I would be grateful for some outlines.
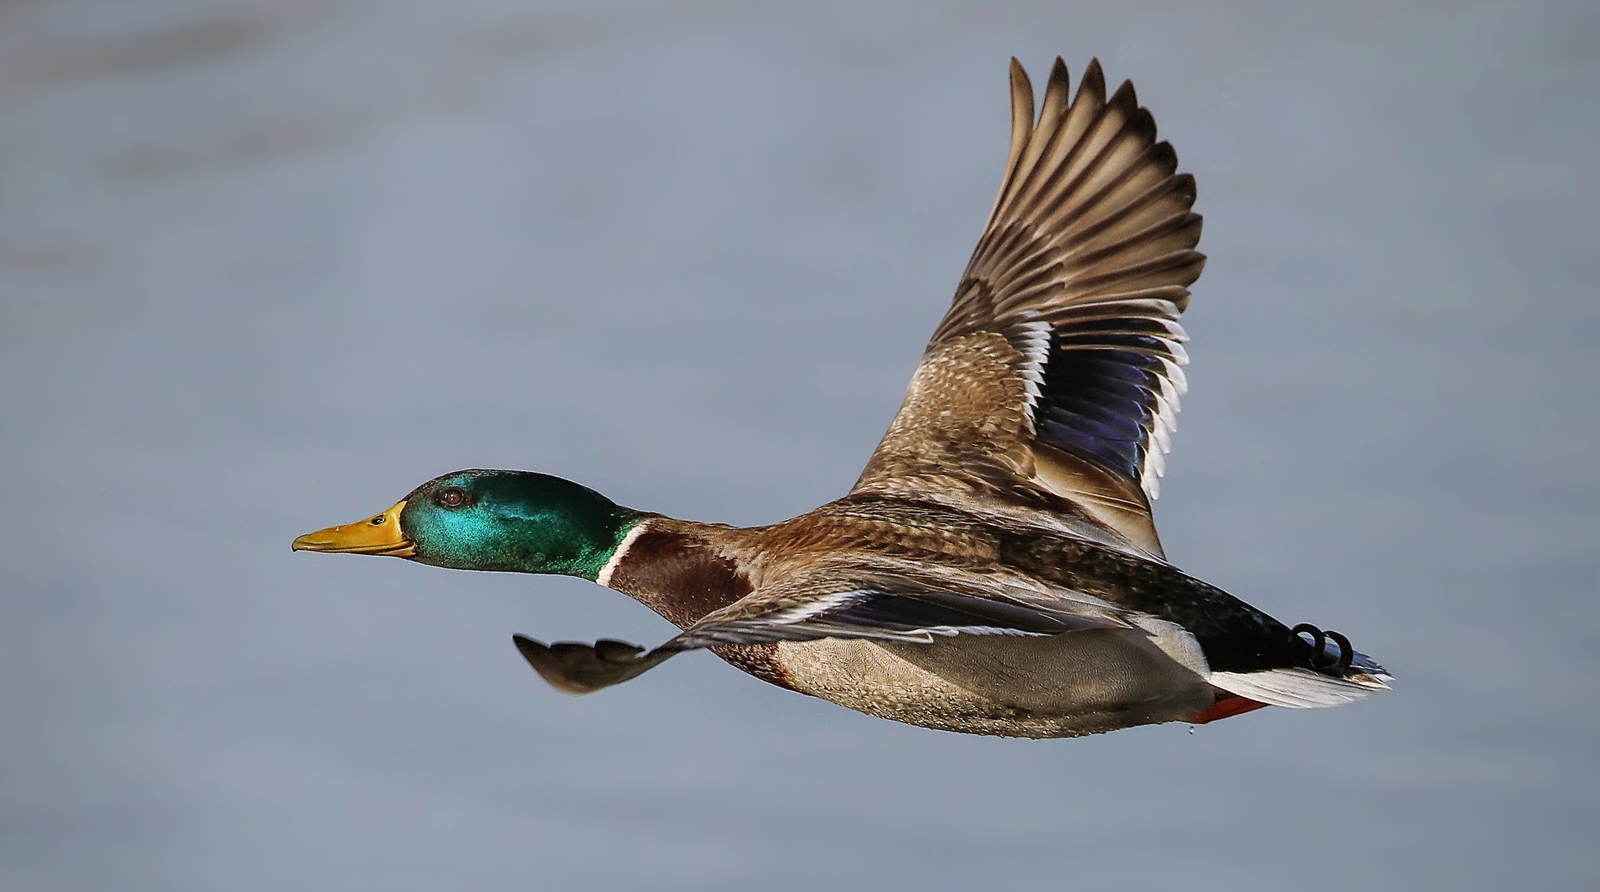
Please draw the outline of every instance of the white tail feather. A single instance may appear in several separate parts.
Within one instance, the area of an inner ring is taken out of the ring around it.
[[[1390,677],[1380,669],[1375,673],[1360,673],[1344,678],[1336,678],[1302,668],[1281,668],[1254,672],[1212,672],[1208,680],[1215,687],[1261,703],[1288,708],[1321,708],[1341,705],[1363,699],[1380,691],[1387,690]]]

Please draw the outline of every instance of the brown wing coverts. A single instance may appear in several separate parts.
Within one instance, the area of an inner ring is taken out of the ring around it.
[[[1067,497],[1125,536],[1159,554],[1145,494],[1153,497],[1184,383],[1184,334],[1177,322],[1205,260],[1196,250],[1202,219],[1190,211],[1196,195],[1192,176],[1176,173],[1177,157],[1169,143],[1156,141],[1155,123],[1126,81],[1108,100],[1099,63],[1092,61],[1070,103],[1067,70],[1057,58],[1035,125],[1032,87],[1019,64],[1012,60],[1013,131],[1008,168],[990,218],[955,295],[954,302],[933,336],[900,414],[857,489],[892,490],[896,475],[924,480],[950,468],[950,459],[981,452],[971,469],[991,479],[981,488],[996,492],[993,469],[1006,468],[1033,486]],[[953,367],[973,368],[977,353],[990,359],[983,376]]]

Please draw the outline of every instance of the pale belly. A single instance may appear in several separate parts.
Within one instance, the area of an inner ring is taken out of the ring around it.
[[[1144,724],[1187,720],[1213,705],[1215,692],[1202,673],[1206,671],[1198,649],[1164,640],[1167,650],[1157,646],[1145,630],[1088,630],[1045,638],[995,635],[938,638],[933,644],[887,643],[833,639],[778,644],[776,660],[793,688],[867,714],[924,727],[955,732],[1036,738],[1078,736]]]

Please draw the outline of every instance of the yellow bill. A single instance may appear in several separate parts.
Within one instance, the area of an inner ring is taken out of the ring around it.
[[[361,521],[329,528],[301,536],[294,540],[291,549],[333,553],[350,553],[408,557],[415,554],[415,546],[403,533],[400,526],[400,514],[407,502],[401,501],[383,513]]]

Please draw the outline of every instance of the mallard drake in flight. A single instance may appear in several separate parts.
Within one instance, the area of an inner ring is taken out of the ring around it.
[[[518,635],[513,640],[533,668],[559,690],[585,694],[635,677],[678,653],[703,648],[763,680],[877,716],[948,731],[1026,737],[1072,736],[1164,721],[1205,722],[1264,706],[1319,707],[1347,703],[1387,688],[1388,674],[1337,633],[1284,623],[1167,563],[1150,513],[1184,383],[1181,314],[1203,265],[1193,177],[1176,173],[1176,156],[1126,81],[1108,100],[1100,64],[1092,61],[1070,102],[1068,72],[1057,58],[1036,123],[1032,83],[1015,59],[1011,66],[1012,133],[1006,174],[985,231],[884,438],[848,495],[791,520],[752,529],[694,522],[626,508],[574,482],[526,471],[466,470],[431,479],[382,514],[295,539],[296,550],[388,555],[447,568],[575,575],[630,595],[684,631],[652,651],[619,641],[546,644]]]

